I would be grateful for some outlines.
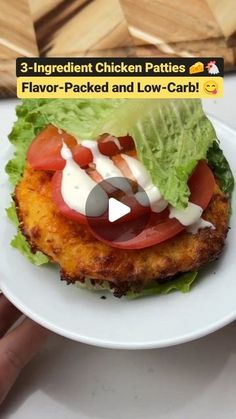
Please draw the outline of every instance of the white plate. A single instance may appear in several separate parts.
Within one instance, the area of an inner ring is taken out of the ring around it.
[[[12,151],[7,141],[6,134],[14,119],[14,108],[12,103],[7,103],[4,108],[6,114],[1,126],[1,138],[4,132],[3,145],[1,140],[0,175],[1,198],[0,203],[0,269],[1,287],[6,296],[25,314],[44,326],[66,337],[93,345],[112,348],[134,349],[163,347],[177,344],[198,338],[222,327],[236,318],[236,259],[235,255],[236,243],[236,221],[235,210],[231,219],[231,228],[224,253],[218,262],[210,265],[202,271],[196,284],[189,294],[174,293],[166,296],[160,296],[132,301],[128,301],[124,298],[118,299],[107,293],[107,299],[101,299],[101,294],[75,288],[67,285],[59,280],[57,268],[51,267],[35,267],[28,262],[15,250],[10,247],[9,243],[14,233],[14,229],[8,221],[5,215],[5,209],[9,203],[10,190],[3,168]],[[235,175],[236,171],[236,133],[219,121],[212,119],[225,154],[230,163]],[[232,206],[235,209],[235,193]]]

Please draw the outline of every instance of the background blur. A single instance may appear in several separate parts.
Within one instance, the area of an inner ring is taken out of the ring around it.
[[[233,71],[236,67],[236,0],[93,0],[0,0],[0,97],[6,97],[15,96],[15,58],[21,56],[158,56],[223,56],[225,60],[225,71]]]

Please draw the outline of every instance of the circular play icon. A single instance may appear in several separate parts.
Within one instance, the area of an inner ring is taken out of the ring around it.
[[[149,221],[150,215],[150,205],[148,197],[143,188],[127,178],[121,177],[112,177],[99,183],[93,188],[88,197],[86,204],[86,215],[90,229],[95,237],[102,241],[117,242],[124,242],[132,239],[139,235],[146,227]],[[99,211],[102,208],[106,209],[103,214]],[[96,208],[99,209],[96,215]]]

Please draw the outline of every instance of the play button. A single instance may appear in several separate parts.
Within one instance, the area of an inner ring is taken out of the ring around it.
[[[89,227],[92,233],[98,240],[112,242],[124,242],[132,239],[140,234],[146,227],[150,218],[150,209],[149,200],[143,188],[126,178],[113,177],[105,180],[99,183],[93,188],[88,197],[86,204],[86,214]],[[105,212],[96,217],[96,208],[105,208]],[[136,198],[142,194],[142,201]]]
[[[118,220],[126,215],[131,212],[131,208],[114,198],[109,198],[108,214],[108,218],[109,222],[114,222]]]

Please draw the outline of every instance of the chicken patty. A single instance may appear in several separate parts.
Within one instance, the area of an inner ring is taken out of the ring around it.
[[[51,260],[59,264],[61,268],[61,278],[69,283],[79,281],[83,282],[86,277],[93,279],[97,284],[105,280],[109,282],[114,289],[117,296],[125,294],[129,289],[140,290],[149,282],[155,279],[160,280],[165,280],[179,273],[195,270],[203,264],[217,258],[222,250],[228,230],[229,200],[216,184],[209,207],[203,212],[203,218],[214,224],[215,230],[209,228],[200,230],[196,235],[187,232],[183,232],[165,242],[156,245],[142,250],[124,250],[111,247],[99,241],[93,237],[86,226],[79,224],[64,217],[55,205],[51,197],[51,174],[43,171],[36,171],[27,165],[22,178],[15,190],[15,198],[18,215],[22,232],[26,237],[33,251],[39,250],[46,254]]]

